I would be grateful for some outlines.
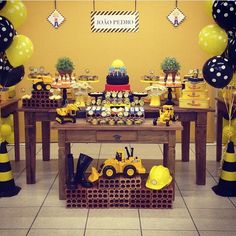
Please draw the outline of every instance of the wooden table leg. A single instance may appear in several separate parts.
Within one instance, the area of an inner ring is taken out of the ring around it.
[[[58,162],[59,180],[59,199],[61,200],[65,200],[65,188],[67,172],[66,167],[66,152],[67,151],[65,150],[69,148],[66,148],[65,135],[65,131],[61,130],[59,130],[58,133]]]
[[[176,137],[176,133],[175,131],[171,131],[170,133],[169,131],[169,138],[168,149],[167,153],[168,153],[167,163],[167,167],[168,167],[173,179],[173,201],[175,198],[175,151]]]
[[[218,111],[218,110],[217,108],[217,112],[216,127],[216,161],[220,162],[219,161],[221,160],[222,150],[222,134],[223,122],[223,118],[222,113]],[[217,103],[218,105],[218,102]]]
[[[15,157],[15,161],[19,161],[20,159],[20,147],[19,132],[19,118],[18,111],[15,111],[13,114],[14,130],[14,141]]]
[[[36,169],[36,125],[35,114],[32,112],[26,112],[24,113],[25,125],[25,143],[26,163],[26,180],[27,184],[34,184],[36,181],[35,175]]]
[[[189,162],[189,158],[190,142],[190,122],[182,122],[183,129],[181,133],[181,137],[182,153],[182,161],[185,162]]]
[[[195,123],[195,147],[196,157],[195,155],[196,161],[196,184],[199,185],[205,185],[206,183],[206,138],[207,118],[207,113],[205,112],[199,113],[201,112],[197,113],[197,119]]]
[[[164,143],[166,144],[163,144],[163,166],[167,167],[168,161],[168,151],[169,149],[168,144]]]
[[[42,145],[43,157],[43,161],[50,161],[50,121],[42,121]]]

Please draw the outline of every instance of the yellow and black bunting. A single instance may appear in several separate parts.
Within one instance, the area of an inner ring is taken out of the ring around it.
[[[11,165],[9,160],[7,151],[6,146],[6,142],[2,142],[0,145],[0,197],[10,197],[15,195],[19,192],[21,188],[15,185],[15,184],[11,168]]]
[[[226,153],[225,153],[221,172],[219,181],[218,185],[217,185],[212,188],[213,190],[217,195],[229,197],[236,196],[236,157],[234,151],[234,146],[233,142],[229,142],[228,144]]]

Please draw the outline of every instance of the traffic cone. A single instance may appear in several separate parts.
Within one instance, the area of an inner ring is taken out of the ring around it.
[[[11,165],[8,157],[6,145],[8,143],[4,142],[1,142],[0,145],[0,197],[9,197],[17,195],[21,189],[20,187],[16,186],[14,180],[13,175],[11,169]]]
[[[223,160],[222,168],[218,185],[214,186],[212,189],[217,195],[227,197],[235,197],[236,195],[236,158],[234,150],[234,144],[231,140],[227,145],[227,149],[225,154]]]

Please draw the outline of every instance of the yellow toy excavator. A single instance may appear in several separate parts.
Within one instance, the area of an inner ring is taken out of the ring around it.
[[[171,121],[175,121],[179,118],[174,114],[174,110],[173,105],[163,105],[161,109],[160,108],[159,113],[160,113],[158,119],[155,118],[153,121],[153,125],[161,124],[165,124],[167,126],[171,126],[169,125],[173,122]]]
[[[132,147],[129,153],[128,147],[125,147],[127,155],[127,158],[125,157],[123,149],[116,152],[116,154],[115,158],[111,159],[107,159],[100,167],[99,171],[96,170],[93,166],[91,170],[91,174],[88,178],[90,182],[94,182],[96,181],[102,176],[109,179],[113,178],[118,174],[123,174],[124,177],[131,178],[135,176],[137,174],[144,174],[146,171],[142,164],[142,162],[140,158],[136,157],[133,156],[133,149]]]
[[[67,104],[66,107],[58,108],[56,110],[57,114],[56,117],[56,121],[61,124],[63,124],[67,122],[70,122],[75,123],[76,121],[76,111],[80,109],[76,106],[77,105],[70,103],[72,104]]]

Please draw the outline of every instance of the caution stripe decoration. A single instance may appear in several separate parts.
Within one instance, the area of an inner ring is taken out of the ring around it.
[[[227,181],[236,181],[236,172],[232,172],[224,171],[224,169],[221,173],[221,179]]]
[[[139,12],[137,11],[92,11],[91,14],[91,31],[93,32],[108,33],[114,33],[133,32],[137,32],[139,29]]]
[[[9,172],[0,173],[0,182],[3,182],[8,181],[13,179],[13,176],[11,171],[7,171]]]

